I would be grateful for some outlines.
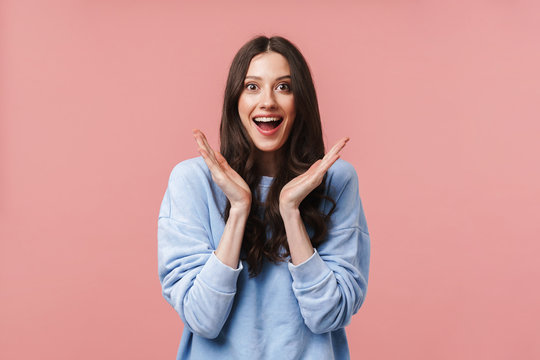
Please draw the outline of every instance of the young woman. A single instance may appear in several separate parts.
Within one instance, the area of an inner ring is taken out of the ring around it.
[[[357,174],[350,164],[338,158],[349,138],[340,139],[325,155],[316,93],[307,63],[295,46],[282,37],[258,37],[243,45],[233,60],[227,81],[220,130],[221,152],[214,151],[201,131],[193,130],[201,157],[180,162],[172,171],[160,210],[158,225],[158,250],[159,276],[164,296],[185,323],[177,359],[349,359],[349,352],[344,328],[365,300],[369,271],[370,239],[358,189]]]

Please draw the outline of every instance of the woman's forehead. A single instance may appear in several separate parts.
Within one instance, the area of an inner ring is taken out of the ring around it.
[[[251,77],[257,78],[275,78],[290,75],[290,68],[287,59],[281,54],[274,52],[266,52],[254,56],[251,61],[245,78]]]

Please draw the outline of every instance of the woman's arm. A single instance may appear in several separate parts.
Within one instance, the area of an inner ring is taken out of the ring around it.
[[[353,314],[357,312],[365,298],[369,270],[370,242],[362,206],[358,190],[358,180],[353,167],[348,163],[341,161],[336,163],[327,179],[327,185],[331,190],[330,194],[337,204],[335,212],[330,218],[326,240],[316,251],[312,249],[308,234],[298,212],[282,212],[291,253],[291,262],[289,268],[293,281],[293,291],[298,301],[302,315],[307,326],[315,333],[323,333],[335,330],[348,324]]]
[[[290,250],[292,263],[295,265],[299,264],[311,257],[314,252],[311,242],[300,216],[299,206],[308,194],[321,184],[323,178],[326,173],[339,157],[339,153],[350,139],[346,137],[336,143],[328,153],[322,159],[317,161],[303,174],[295,178],[285,185],[280,193],[279,206],[285,229]]]
[[[161,205],[158,222],[158,271],[164,297],[178,313],[186,328],[202,337],[213,338],[218,336],[230,313],[236,292],[236,284],[243,265],[237,262],[234,266],[229,266],[221,261],[215,254],[216,244],[211,232],[211,223],[221,214],[207,206],[212,196],[211,180],[200,168],[206,164],[191,159],[176,166],[171,173],[168,186]],[[224,230],[224,237],[227,238],[227,234]]]
[[[234,176],[220,155],[212,152],[213,157],[209,158],[211,149],[208,145],[202,133],[195,135],[206,164],[211,171],[214,182],[222,185],[222,189],[231,202],[231,210],[219,243],[215,249],[209,226],[213,218],[221,216],[216,209],[209,208],[208,199],[212,196],[211,181],[199,162],[191,161],[184,162],[175,167],[170,177],[168,187],[162,202],[158,223],[158,258],[159,274],[163,295],[178,313],[184,324],[190,331],[207,338],[214,338],[218,336],[229,315],[236,292],[236,282],[243,265],[239,261],[239,254],[249,207],[242,200],[251,201],[251,194],[248,186],[246,191],[239,179],[233,179],[234,185],[226,180]]]
[[[230,201],[231,206],[228,219],[221,239],[216,251],[216,256],[224,263],[231,267],[235,268],[238,263],[245,226],[251,207],[251,192],[249,187],[238,173],[232,169],[224,158],[219,152],[215,152],[209,145],[205,136],[200,130],[194,129],[193,133],[199,147],[199,151],[208,167],[211,172],[213,180],[221,189]]]

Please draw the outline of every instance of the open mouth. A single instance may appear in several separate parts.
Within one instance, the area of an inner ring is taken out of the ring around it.
[[[283,119],[282,117],[257,117],[253,119],[253,120],[259,129],[263,130],[264,131],[270,131],[276,129],[282,123]]]

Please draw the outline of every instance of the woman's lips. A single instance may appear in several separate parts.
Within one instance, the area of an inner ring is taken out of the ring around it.
[[[259,132],[263,135],[268,136],[272,135],[278,131],[280,127],[283,122],[283,118],[279,117],[255,117],[253,120]],[[275,118],[279,120],[275,120],[269,121],[269,118]],[[257,121],[258,118],[261,118],[265,120],[263,121]],[[270,124],[278,124],[274,126],[273,128]]]

